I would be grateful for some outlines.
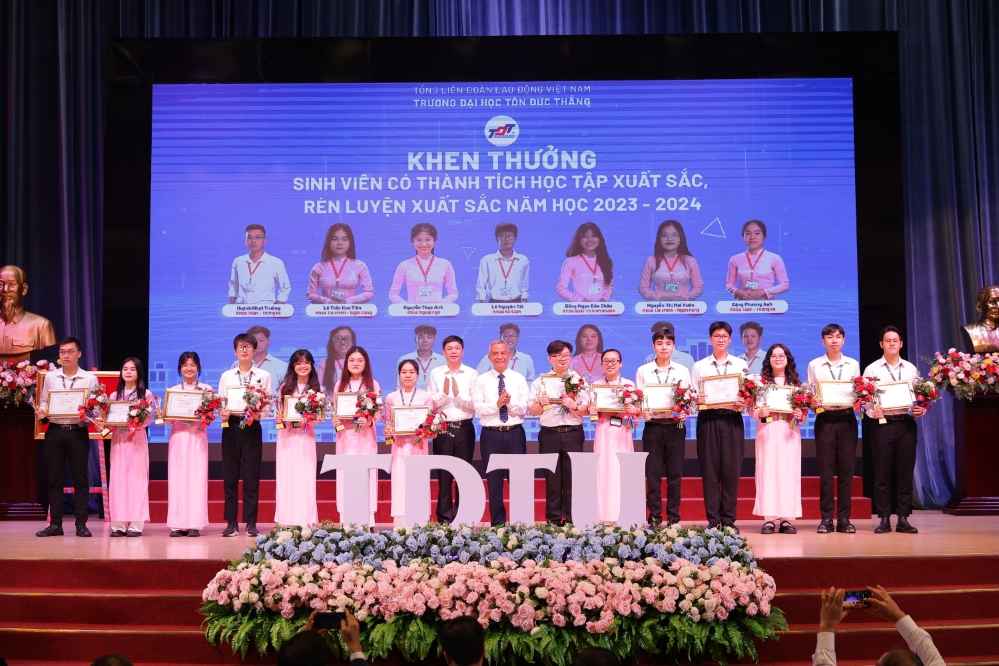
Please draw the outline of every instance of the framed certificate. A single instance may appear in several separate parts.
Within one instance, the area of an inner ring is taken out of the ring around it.
[[[554,373],[548,373],[540,376],[541,383],[540,394],[548,397],[551,402],[560,402],[565,393],[564,386],[564,381],[562,376]]]
[[[424,423],[431,410],[430,406],[420,405],[412,406],[391,406],[391,415],[393,431],[395,435],[411,435],[415,434],[419,425]]]
[[[819,380],[817,383],[817,394],[822,402],[822,407],[847,407],[852,408],[856,400],[854,392],[854,382],[851,380]]]
[[[767,385],[757,402],[757,406],[766,407],[771,413],[786,414],[793,414],[793,407],[791,401],[791,397],[794,387],[789,385]]]
[[[620,403],[620,397],[624,386],[618,385],[595,384],[591,386],[592,402],[597,408],[598,412],[618,412],[623,413],[627,411],[626,406]]]
[[[104,421],[104,425],[108,427],[123,427],[128,425],[128,414],[132,401],[110,401],[107,415]]]
[[[79,419],[79,409],[88,398],[88,389],[83,388],[79,389],[49,389],[47,397],[46,413],[47,417],[70,417]]]
[[[646,384],[643,389],[645,400],[645,409],[650,412],[655,413],[671,413],[673,407],[675,394],[677,385],[672,383],[667,384]]]
[[[357,410],[357,405],[358,393],[354,392],[346,393],[339,392],[334,394],[334,398],[333,405],[335,416],[341,420],[353,418]]]
[[[243,386],[227,387],[225,394],[226,402],[226,411],[237,413],[245,412],[246,408],[246,404],[244,398],[246,387]]]
[[[289,422],[302,422],[302,413],[294,407],[299,400],[299,396],[290,395],[286,395],[282,406],[283,420]],[[323,408],[320,412],[317,422],[321,422],[325,420],[325,411]]]
[[[200,421],[200,417],[195,414],[201,406],[204,393],[199,390],[167,390],[163,403],[163,409],[166,419],[185,421]]]
[[[878,403],[885,412],[890,414],[907,413],[912,407],[915,402],[915,396],[910,383],[906,381],[878,383],[878,389],[883,392],[879,394],[879,398]]]
[[[700,409],[734,409],[734,405],[738,400],[743,378],[743,374],[728,374],[727,375],[701,377],[701,392],[705,399],[705,404],[700,406]]]

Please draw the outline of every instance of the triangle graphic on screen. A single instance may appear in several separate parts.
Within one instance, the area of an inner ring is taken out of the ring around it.
[[[471,256],[476,250],[476,248],[474,247],[467,247],[463,246],[462,249],[463,250],[466,257],[467,258]]]
[[[723,227],[719,218],[716,217],[705,229],[701,231],[701,235],[706,235],[714,237],[727,238]]]

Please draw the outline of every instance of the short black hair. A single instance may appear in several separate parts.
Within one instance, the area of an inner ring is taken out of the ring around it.
[[[330,650],[325,638],[315,631],[302,631],[282,644],[278,654],[278,666],[325,666],[330,654]]]
[[[890,332],[895,332],[898,336],[901,341],[903,337],[899,328],[893,325],[889,325],[881,329],[879,336],[879,341],[883,341],[885,335]]]
[[[831,323],[823,327],[821,335],[823,338],[836,332],[845,337],[845,331],[841,325],[835,323]]]
[[[672,323],[667,321],[658,321],[652,325],[651,330],[652,332],[656,332],[657,330],[668,329],[672,331],[676,331]]]
[[[582,649],[576,656],[572,663],[572,666],[621,666],[620,659],[610,650],[606,648],[593,646]]]
[[[715,321],[710,324],[709,329],[709,336],[713,335],[716,330],[723,329],[731,336],[732,332],[732,328],[731,325],[724,321]]]
[[[477,620],[469,616],[463,616],[443,622],[438,635],[438,640],[442,649],[450,660],[459,666],[470,666],[479,662],[484,657],[484,630]]]
[[[91,666],[132,666],[132,662],[124,656],[115,653],[101,656],[94,660]]]
[[[547,345],[547,352],[548,356],[556,355],[567,348],[572,355],[573,349],[572,344],[566,341],[560,340],[554,340]]]
[[[763,334],[763,327],[758,323],[754,321],[749,321],[739,326],[740,335],[744,333],[746,329],[752,329],[756,331],[761,338]]]
[[[601,360],[603,360],[606,355],[611,352],[616,353],[621,361],[623,362],[623,357],[620,351],[614,348],[610,348],[603,351],[601,355]]]
[[[426,323],[417,325],[414,329],[414,334],[418,335],[421,333],[428,333],[434,336],[438,335],[437,334],[437,328],[432,325]]]
[[[675,335],[673,330],[664,328],[653,332],[652,337],[652,344],[654,345],[658,340],[665,339],[669,340],[675,344]]]
[[[250,335],[255,335],[258,333],[262,333],[266,339],[270,339],[271,335],[270,330],[266,327],[259,325],[255,325],[247,329],[246,333]]]
[[[235,351],[241,343],[245,343],[251,345],[254,350],[256,350],[258,345],[256,338],[252,335],[246,333],[242,333],[235,336],[233,340],[233,347]]]
[[[201,364],[199,355],[193,351],[186,351],[181,354],[178,361],[178,373],[180,373],[183,366],[188,360],[192,360],[198,368],[198,375],[200,375],[201,369]]]
[[[442,351],[450,342],[458,342],[461,346],[464,350],[464,342],[462,338],[456,335],[449,335],[443,340],[442,347]]]
[[[917,654],[903,647],[896,646],[889,649],[877,662],[878,666],[923,666],[923,663]]]
[[[499,332],[501,336],[504,331],[510,329],[514,330],[519,337],[520,331],[520,327],[516,324],[511,322],[509,323],[501,324],[499,327]]]
[[[518,229],[515,224],[506,222],[497,224],[495,228],[494,235],[498,238],[501,234],[509,232],[514,234],[514,236],[518,236]]]
[[[82,351],[82,345],[79,339],[75,337],[71,336],[66,336],[59,341],[58,346],[59,347],[70,344],[75,344],[78,351]]]

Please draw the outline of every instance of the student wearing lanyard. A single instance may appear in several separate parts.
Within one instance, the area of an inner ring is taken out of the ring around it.
[[[391,452],[392,460],[390,471],[391,477],[391,513],[394,525],[398,527],[405,523],[405,506],[406,502],[405,479],[405,465],[402,456],[429,455],[431,445],[430,441],[420,441],[416,435],[407,435],[395,434],[392,423],[391,412],[392,407],[426,406],[433,409],[434,401],[431,394],[417,387],[419,372],[416,359],[402,359],[398,365],[398,381],[400,388],[385,397],[385,423],[383,433],[386,439],[394,439]],[[447,434],[436,439],[447,439]]]
[[[523,376],[528,383],[533,382],[536,376],[533,358],[529,355],[518,349],[520,329],[516,323],[504,323],[499,326],[500,339],[507,344],[509,352],[509,369]],[[481,375],[487,372],[493,367],[488,352],[480,361],[476,367],[477,374]]]
[[[222,430],[222,450],[225,499],[224,517],[227,524],[221,535],[229,538],[238,534],[238,518],[239,500],[238,495],[239,477],[243,475],[243,517],[246,524],[246,535],[256,537],[259,533],[256,525],[258,505],[260,470],[262,455],[262,429],[259,419],[244,428],[239,427],[243,414],[222,410],[219,418],[228,422],[228,427]],[[225,397],[229,387],[256,385],[270,395],[272,391],[272,378],[267,371],[253,366],[253,355],[257,345],[256,337],[246,334],[238,334],[233,341],[234,352],[238,362],[237,368],[226,371],[220,376],[218,394]]]
[[[453,303],[457,300],[458,294],[453,267],[449,261],[435,255],[435,246],[438,236],[437,230],[432,224],[422,223],[414,226],[411,231],[411,240],[417,255],[400,263],[396,269],[388,295],[391,303]],[[406,300],[401,297],[401,289],[405,285],[407,292]]]
[[[738,357],[745,360],[749,368],[750,373],[759,374],[763,372],[763,364],[764,354],[760,349],[763,332],[763,327],[757,322],[750,321],[743,324],[739,327],[740,335],[746,351]]]
[[[729,263],[725,288],[738,300],[752,300],[771,299],[789,290],[789,281],[783,260],[780,256],[762,248],[767,236],[766,224],[758,220],[749,220],[742,226],[742,236],[747,248],[745,252],[733,256]]]
[[[601,363],[601,356],[604,350],[604,343],[602,334],[596,326],[591,324],[584,324],[577,332],[575,343],[575,348],[578,353],[572,358],[569,367],[580,375],[589,383],[603,374]]]
[[[278,431],[275,453],[275,523],[284,526],[304,526],[318,523],[316,495],[316,476],[317,454],[314,428],[305,422],[283,421],[286,396],[301,397],[309,390],[322,391],[312,354],[307,350],[301,349],[295,351],[290,358],[278,392],[278,408],[284,427]]]
[[[475,408],[471,398],[471,388],[480,373],[462,363],[464,348],[463,338],[453,335],[444,338],[442,348],[447,364],[430,370],[427,392],[432,396],[435,407],[444,413],[451,436],[435,438],[432,454],[455,456],[471,464],[475,447],[475,429],[473,423]],[[436,514],[438,522],[450,524],[457,510],[458,496],[452,493],[453,476],[445,470],[438,470],[438,492]]]
[[[701,472],[708,525],[730,527],[738,533],[736,526],[738,487],[745,450],[744,424],[741,412],[745,406],[745,400],[741,398],[730,409],[716,408],[698,411],[697,432],[697,449]],[[691,380],[695,389],[702,390],[701,379],[705,377],[733,374],[741,375],[749,371],[745,361],[727,353],[731,341],[732,327],[725,321],[715,321],[709,327],[709,335],[712,346],[712,354],[694,364]],[[706,404],[703,393],[697,396],[698,406]]]
[[[662,496],[661,487],[663,476],[667,478],[667,524],[679,524],[680,518],[682,470],[684,458],[686,428],[680,427],[687,414],[679,414],[680,424],[662,415],[643,412],[645,423],[643,434],[643,450],[649,454],[646,460],[647,505],[650,526],[662,525]],[[664,328],[652,333],[654,360],[639,367],[635,382],[637,388],[644,391],[648,384],[672,384],[691,387],[691,378],[687,368],[672,359],[675,347],[675,337],[672,329]]]
[[[675,347],[670,357],[672,361],[681,365],[689,371],[693,368],[694,358],[689,354]],[[665,321],[658,321],[652,325],[650,330],[653,334],[661,330],[668,330],[676,336],[675,328],[671,322]],[[651,363],[658,357],[654,351],[645,357],[644,363]]]
[[[291,286],[283,261],[263,251],[267,241],[265,228],[259,224],[251,224],[246,227],[246,245],[249,252],[234,259],[231,268],[228,294],[230,303],[248,304],[263,303],[283,304],[287,302],[291,292]]]
[[[145,388],[142,363],[138,358],[132,357],[126,359],[122,365],[116,391],[110,395],[110,400],[135,402],[144,399],[150,402],[149,418],[129,437],[130,427],[115,427],[111,442],[109,488],[109,507],[111,518],[111,537],[138,537],[142,535],[144,525],[149,519],[148,487],[149,483],[149,460],[146,428],[153,421],[153,394]]]
[[[620,466],[616,453],[621,452],[629,453],[634,451],[634,433],[630,426],[630,422],[626,423],[620,413],[600,412],[592,402],[588,410],[591,417],[597,417],[594,436],[593,452],[599,454],[597,482],[597,502],[598,520],[606,522],[616,523],[620,515],[620,491],[621,487]],[[603,352],[601,360],[604,373],[593,383],[634,388],[635,384],[621,376],[622,359],[620,351],[615,349],[609,349]],[[635,417],[641,413],[641,409],[636,405],[629,405],[627,409],[628,416]]]
[[[357,260],[353,233],[349,225],[342,223],[335,223],[329,227],[325,238],[320,261],[311,269],[307,293],[307,297],[311,303],[332,304],[354,304],[365,303],[371,300],[375,294],[369,269],[364,262]]]
[[[329,390],[335,387],[343,373],[346,355],[349,349],[357,345],[356,333],[350,326],[338,326],[331,330],[326,346],[327,357],[318,363],[317,370],[321,384]]]
[[[253,363],[254,367],[267,371],[275,381],[285,375],[287,364],[269,353],[270,335],[270,329],[259,325],[255,325],[247,329],[246,333],[256,338],[258,347],[254,350]],[[238,365],[238,360],[232,363],[230,369],[235,369]]]
[[[50,515],[50,525],[35,534],[40,537],[63,536],[63,488],[65,484],[65,467],[68,459],[74,491],[74,501],[76,532],[77,537],[92,537],[91,531],[87,528],[89,492],[88,462],[90,447],[87,423],[76,417],[55,417],[47,419],[46,410],[48,391],[54,389],[86,389],[92,394],[98,383],[97,377],[79,367],[79,360],[82,354],[80,341],[74,337],[67,337],[59,342],[60,368],[46,374],[37,403],[36,418],[49,425],[45,433],[44,449],[48,470],[48,495]]]
[[[358,416],[352,420],[341,420],[335,416],[332,420],[334,427],[345,427],[336,433],[336,455],[373,455],[378,453],[378,447],[374,421],[380,420],[380,415],[376,415],[373,422],[368,416]],[[346,369],[335,389],[337,393],[381,392],[379,384],[373,377],[368,352],[362,347],[354,347],[348,351],[346,359]],[[370,525],[374,525],[377,508],[377,470],[371,469],[369,487]],[[344,497],[344,484],[338,482],[336,487],[337,505],[343,507]],[[337,470],[338,481],[343,470]]]
[[[510,353],[506,343],[500,339],[490,343],[489,354],[493,368],[477,377],[471,391],[472,401],[481,426],[480,447],[484,466],[488,469],[489,459],[494,454],[526,454],[526,434],[523,427],[524,416],[528,409],[528,386],[522,375],[509,370]],[[508,474],[505,470],[497,470],[487,474],[490,518],[491,526],[506,524],[507,514],[503,499],[503,486]]]
[[[613,290],[613,263],[609,255],[605,240],[598,226],[590,221],[579,226],[566,253],[567,258],[562,266],[556,289],[558,296],[569,302],[587,302],[610,301]]]
[[[682,225],[676,220],[666,220],[660,224],[656,233],[653,255],[646,260],[638,287],[640,293],[647,301],[696,300],[703,292],[703,282],[697,262],[690,252]]]
[[[416,350],[400,357],[397,361],[397,365],[405,360],[412,360],[417,363],[418,371],[417,387],[423,390],[427,389],[430,371],[437,367],[445,365],[445,357],[433,351],[433,346],[436,338],[437,330],[432,324],[419,324],[414,329],[414,339],[417,346]],[[400,387],[400,379],[397,375],[395,389]]]
[[[874,531],[878,534],[892,532],[890,520],[893,501],[897,506],[897,532],[914,534],[919,531],[908,523],[908,518],[912,510],[913,480],[917,443],[917,419],[926,412],[921,406],[914,406],[909,410],[886,413],[880,406],[866,408],[867,416],[863,426],[872,430],[871,442],[875,473],[873,505],[881,521]],[[913,384],[918,375],[916,367],[899,356],[903,345],[900,330],[894,326],[888,326],[881,330],[880,345],[884,352],[883,357],[868,366],[862,375],[866,377],[876,377],[881,383],[905,381]],[[897,483],[896,497],[891,498],[891,481],[893,473]],[[881,418],[887,420],[885,424],[878,423]]]
[[[852,505],[852,483],[854,474],[857,444],[857,422],[851,407],[825,408],[823,412],[816,415],[814,431],[817,459],[820,477],[820,504],[821,520],[816,532],[823,534],[832,532],[834,507],[833,476],[838,478],[838,507],[835,531],[845,533],[855,533],[856,529],[850,521]],[[820,380],[850,381],[861,375],[857,361],[842,354],[842,349],[845,342],[845,331],[840,325],[833,323],[822,328],[822,341],[827,351],[825,355],[810,361],[807,370],[807,383],[814,386]],[[816,396],[815,408],[822,407],[821,399]]]
[[[514,251],[518,233],[516,225],[509,223],[499,223],[495,229],[495,236],[500,249],[496,252],[485,256],[480,260],[476,288],[477,301],[495,303],[526,302],[529,296],[529,274],[530,264],[527,257]]]
[[[563,395],[560,401],[553,402],[542,390],[543,379],[539,377],[531,384],[529,412],[532,416],[540,416],[539,453],[557,453],[558,461],[554,471],[545,470],[546,490],[546,520],[553,525],[571,524],[572,485],[570,452],[583,452],[584,438],[582,426],[582,416],[588,411],[586,407],[587,399],[586,394],[575,396]],[[556,340],[548,344],[547,351],[553,374],[564,376],[569,369],[572,356],[572,345],[564,341]]]

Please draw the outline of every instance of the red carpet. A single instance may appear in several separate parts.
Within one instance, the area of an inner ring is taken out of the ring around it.
[[[226,562],[177,560],[165,561],[5,560],[3,586],[0,590],[0,653],[13,664],[83,664],[104,653],[120,652],[139,664],[221,664],[241,661],[224,648],[213,648],[204,640],[197,611],[203,587]],[[932,558],[797,558],[760,561],[779,583],[778,606],[785,610],[791,629],[778,641],[759,646],[761,664],[808,664],[815,644],[820,589],[834,584],[852,589],[878,583],[892,591],[900,606],[930,632],[947,663],[999,663],[999,556],[964,556]],[[850,613],[836,636],[840,664],[871,663],[886,649],[902,642],[893,627],[860,610]],[[275,663],[250,654],[244,664]]]
[[[701,478],[697,477],[685,477],[682,483],[681,521],[705,521]],[[318,480],[317,495],[319,515],[320,519],[340,520],[335,504],[335,480]],[[165,522],[167,513],[168,481],[151,481],[149,488],[151,522]],[[802,481],[803,519],[817,519],[821,517],[818,504],[819,486],[817,477],[804,477]],[[747,520],[754,519],[752,512],[755,500],[755,481],[751,476],[740,479],[737,519]],[[261,480],[258,522],[263,523],[273,522],[275,490],[275,480]],[[210,480],[209,485],[209,522],[223,522],[224,492],[222,480]],[[871,501],[862,496],[862,478],[855,477],[853,487],[853,519],[871,518]],[[379,504],[375,520],[380,523],[391,523],[390,504],[390,480],[379,480]],[[535,479],[535,518],[539,521],[544,521],[544,479]],[[431,497],[435,498],[437,494],[437,480],[432,482]],[[489,522],[488,502],[482,521]],[[662,492],[665,498],[667,484],[663,481]],[[437,505],[432,498],[432,508]]]

